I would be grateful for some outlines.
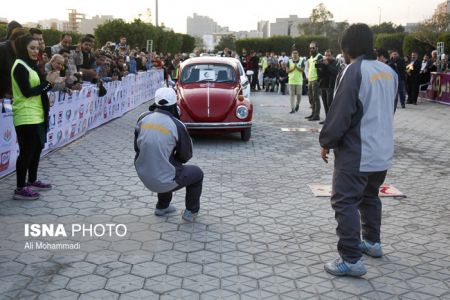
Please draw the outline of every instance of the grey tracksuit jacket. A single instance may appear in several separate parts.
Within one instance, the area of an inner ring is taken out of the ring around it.
[[[335,159],[335,169],[352,172],[375,172],[387,170],[391,167],[394,150],[393,129],[394,103],[397,96],[398,78],[396,73],[387,65],[375,60],[368,60],[361,56],[343,70],[337,77],[335,88],[335,96],[320,134],[319,142],[323,148],[334,149]]]
[[[156,193],[163,193],[168,192],[174,189],[178,186],[176,179],[183,166],[192,156],[192,142],[186,128],[182,122],[177,119],[169,112],[157,108],[154,112],[148,112],[140,116],[135,129],[135,140],[134,144],[136,153],[135,162],[135,167],[139,177],[147,188]]]

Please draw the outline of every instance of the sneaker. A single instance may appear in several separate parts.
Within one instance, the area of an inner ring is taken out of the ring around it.
[[[353,264],[346,262],[340,257],[337,258],[337,259],[324,265],[324,269],[329,273],[336,276],[353,276],[358,277],[366,274],[368,272],[367,271],[361,259],[355,263]]]
[[[38,192],[33,191],[30,187],[26,186],[27,187],[24,187],[19,190],[16,189],[14,192],[13,199],[18,200],[35,200],[39,199],[40,195]]]
[[[361,244],[359,246],[363,253],[367,254],[367,255],[375,258],[379,258],[383,256],[382,248],[380,243],[373,243],[366,240],[362,240]]]
[[[290,113],[291,114],[295,113],[295,110],[291,110]]]
[[[170,204],[167,208],[161,209],[155,208],[154,214],[157,216],[164,216],[164,215],[172,213],[176,211],[176,207],[174,205]]]
[[[193,213],[190,211],[186,209],[186,211],[185,209],[182,215],[182,219],[188,222],[193,222],[197,216],[198,215],[198,211],[197,213]]]
[[[33,183],[27,183],[27,186],[31,187],[34,190],[43,191],[47,191],[52,189],[52,185],[47,183],[44,183],[38,180]]]

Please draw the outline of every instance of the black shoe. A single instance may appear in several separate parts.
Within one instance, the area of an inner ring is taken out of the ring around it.
[[[298,105],[295,107],[295,111],[298,112],[299,110],[299,106]]]
[[[293,111],[292,109],[290,113],[291,114],[295,113],[294,109]]]
[[[305,119],[309,119],[313,117],[313,115],[312,115],[305,117]]]
[[[406,108],[405,104],[404,104],[400,107],[405,108]]]
[[[321,119],[318,117],[311,117],[313,118],[309,118],[308,121],[318,121]]]
[[[320,121],[319,124],[323,125],[325,121]]]

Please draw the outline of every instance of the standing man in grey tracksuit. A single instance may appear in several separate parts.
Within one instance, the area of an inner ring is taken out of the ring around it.
[[[321,156],[327,163],[329,150],[333,148],[335,157],[331,202],[338,225],[336,231],[339,238],[337,247],[340,257],[325,265],[325,270],[334,275],[362,276],[367,272],[361,258],[363,253],[373,257],[381,257],[380,232],[382,205],[378,196],[379,188],[385,179],[387,170],[391,167],[394,150],[393,131],[394,104],[397,93],[398,81],[397,74],[387,65],[375,60],[373,49],[373,35],[367,24],[354,24],[345,31],[342,38],[341,45],[348,66],[337,77],[334,99],[320,134]]]
[[[176,207],[170,203],[172,199],[172,192],[186,187],[185,210],[181,218],[187,221],[193,221],[197,215],[200,207],[200,198],[202,190],[203,172],[199,167],[192,165],[182,165],[192,158],[192,142],[185,126],[179,119],[177,108],[175,91],[171,88],[163,88],[157,90],[155,94],[156,109],[152,112],[143,113],[138,120],[135,130],[135,167],[139,177],[147,188],[154,192],[158,193],[158,200],[154,214],[160,217],[176,211]]]

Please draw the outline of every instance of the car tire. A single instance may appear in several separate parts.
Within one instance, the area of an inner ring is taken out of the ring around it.
[[[241,132],[241,139],[244,141],[249,141],[251,136],[251,127],[250,127],[248,128],[247,128],[242,131]]]

